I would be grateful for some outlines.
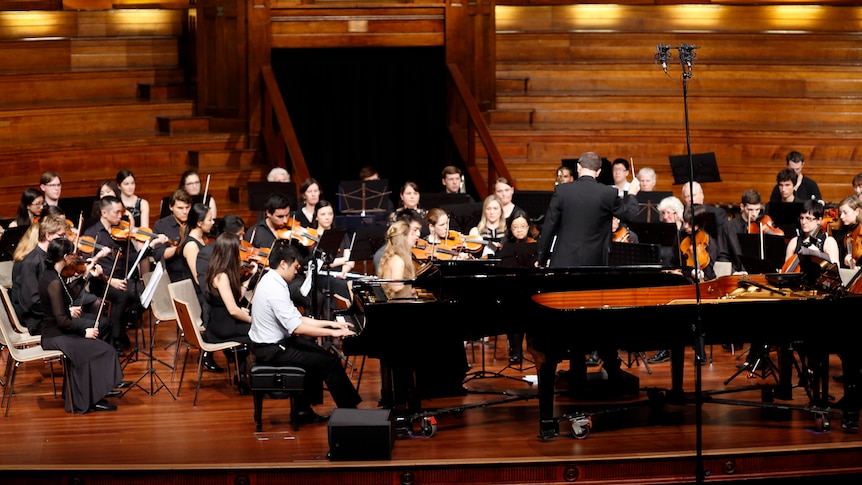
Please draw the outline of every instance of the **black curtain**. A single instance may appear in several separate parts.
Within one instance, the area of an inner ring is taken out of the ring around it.
[[[362,166],[373,165],[382,178],[388,179],[393,201],[397,208],[399,187],[408,180],[418,183],[421,192],[438,192],[442,190],[440,171],[448,163],[451,143],[445,129],[445,59],[443,47],[421,48],[304,49],[281,49],[272,51],[272,64],[312,177],[321,182],[324,198],[337,205],[338,183],[343,180],[356,180]]]

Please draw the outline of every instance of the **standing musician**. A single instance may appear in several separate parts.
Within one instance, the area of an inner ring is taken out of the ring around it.
[[[170,214],[158,220],[153,227],[153,233],[158,235],[158,241],[162,243],[157,245],[153,248],[153,259],[157,262],[163,261],[171,281],[177,282],[188,276],[185,272],[185,261],[179,248],[188,232],[187,225],[189,215],[193,202],[192,196],[183,189],[177,189],[172,194],[169,202]],[[215,211],[211,206],[213,215]],[[170,241],[172,244],[164,244]]]
[[[793,266],[793,261],[802,248],[813,248],[824,253],[830,258],[830,262],[840,262],[840,253],[837,242],[823,230],[822,223],[824,208],[820,202],[813,199],[805,200],[799,219],[802,234],[791,239],[787,245],[785,266],[782,270],[786,272]]]
[[[90,276],[100,276],[101,270],[92,259],[87,263],[82,277],[68,284],[62,275],[66,267],[73,262],[75,245],[65,238],[55,238],[48,245],[44,264],[46,268],[39,281],[39,292],[44,314],[42,338],[41,342],[44,349],[62,351],[67,358],[71,380],[70,390],[65,393],[65,410],[71,413],[85,413],[89,411],[116,411],[116,406],[105,401],[103,397],[120,395],[120,391],[113,391],[114,387],[121,384],[123,375],[117,355],[108,343],[99,340],[100,330],[94,326],[94,321],[86,321],[86,327],[74,315],[80,311],[74,303]]]
[[[857,269],[862,259],[862,224],[862,203],[856,194],[847,197],[840,202],[838,208],[839,216],[845,230],[844,243],[841,249],[844,256],[842,260],[842,266],[851,269]]]

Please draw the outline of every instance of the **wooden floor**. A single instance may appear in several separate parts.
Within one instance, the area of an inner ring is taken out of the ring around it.
[[[538,440],[537,401],[532,399],[437,416],[438,430],[432,438],[416,437],[396,440],[390,461],[328,461],[328,424],[305,425],[296,433],[288,423],[289,401],[267,399],[264,404],[264,433],[254,433],[252,397],[239,395],[224,374],[204,373],[197,406],[192,406],[196,376],[191,362],[180,395],[174,400],[180,375],[171,383],[171,369],[156,361],[156,375],[169,385],[152,395],[145,354],[125,368],[126,380],[144,379],[116,402],[119,411],[72,415],[63,411],[62,400],[53,396],[48,366],[38,362],[20,366],[9,416],[0,420],[0,465],[4,483],[225,483],[248,484],[281,483],[347,484],[550,483],[696,483],[696,471],[701,463],[707,480],[728,482],[745,479],[818,480],[843,480],[862,471],[862,436],[840,430],[840,412],[831,414],[833,430],[820,432],[811,412],[791,411],[782,419],[766,416],[760,407],[703,404],[701,434],[697,433],[697,405],[665,405],[661,414],[650,419],[645,391],[626,409],[594,416],[590,435],[585,439],[572,439],[568,423],[563,423],[561,437],[545,442]],[[486,371],[501,371],[510,378],[473,379],[465,385],[469,390],[496,392],[511,388],[531,393],[531,386],[518,378],[535,373],[533,369],[503,369],[506,342],[501,335],[496,352],[492,340],[475,348],[485,352]],[[739,360],[728,351],[715,346],[713,364],[702,368],[703,389],[740,388],[765,381],[741,376],[724,386]],[[380,385],[377,361],[367,360],[361,384],[362,409],[377,409]],[[642,364],[631,368],[645,390],[669,386],[669,363],[651,365],[651,375]],[[167,363],[173,359],[175,328],[172,321],[157,326],[156,358]],[[428,400],[425,407],[438,408],[501,398],[501,394],[471,394],[466,397]],[[592,408],[602,403],[561,397],[557,397],[557,413]],[[721,396],[759,402],[759,390]],[[807,402],[802,389],[796,388],[793,400],[780,403],[801,406]],[[693,390],[694,366],[686,366],[686,391]],[[329,396],[316,411],[328,414],[334,408]],[[830,387],[836,399],[842,397],[840,384]],[[839,362],[833,355],[832,370],[838,372]],[[472,369],[480,370],[480,353]],[[225,366],[225,355],[216,357]],[[703,445],[698,454],[698,437]]]

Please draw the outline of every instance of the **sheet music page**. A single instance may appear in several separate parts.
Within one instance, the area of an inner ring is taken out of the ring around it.
[[[142,259],[146,255],[147,250],[150,246],[152,239],[148,239],[145,244],[139,252],[137,257],[134,263],[130,268],[129,272],[126,277],[126,281],[131,280],[133,273],[137,270]]]
[[[164,275],[165,270],[163,264],[160,263],[155,265],[155,268],[151,275],[149,282],[142,293],[140,300],[143,307],[148,308],[154,296],[155,290],[160,280]]]

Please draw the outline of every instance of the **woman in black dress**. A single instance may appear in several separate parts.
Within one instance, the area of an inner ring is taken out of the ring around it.
[[[107,402],[104,397],[120,395],[113,389],[122,382],[123,374],[116,351],[111,344],[99,339],[99,330],[92,321],[86,326],[78,319],[81,307],[73,307],[74,298],[81,292],[90,276],[101,276],[100,267],[92,260],[87,262],[83,276],[67,284],[62,274],[66,266],[74,262],[74,244],[67,239],[57,238],[48,244],[45,273],[41,276],[39,293],[45,316],[42,323],[42,345],[45,349],[62,351],[67,357],[71,379],[71,393],[66,393],[65,408],[67,412],[84,413],[96,410],[103,411],[116,410],[116,406]]]

